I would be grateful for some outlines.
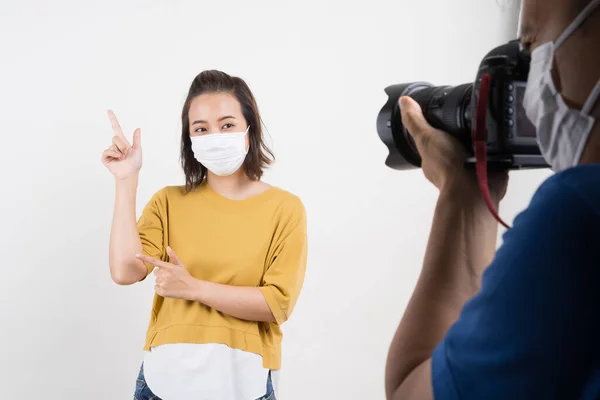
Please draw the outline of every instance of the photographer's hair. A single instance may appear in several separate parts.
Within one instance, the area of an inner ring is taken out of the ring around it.
[[[591,1],[592,0],[574,0],[576,8],[576,12],[577,14],[583,10],[584,8],[588,6]]]
[[[274,155],[264,141],[262,127],[262,122],[254,96],[245,81],[238,77],[233,77],[223,72],[214,70],[202,71],[196,76],[192,83],[182,110],[181,163],[186,179],[186,191],[190,192],[200,186],[207,177],[207,169],[196,160],[192,150],[189,127],[189,110],[192,100],[201,94],[212,93],[227,93],[233,95],[240,103],[243,115],[249,127],[248,133],[249,139],[249,150],[243,165],[244,171],[251,180],[258,180],[262,177],[264,169],[274,161]]]

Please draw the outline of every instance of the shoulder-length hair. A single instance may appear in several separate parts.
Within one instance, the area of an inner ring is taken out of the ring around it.
[[[181,162],[186,178],[186,191],[190,192],[200,186],[205,180],[207,176],[207,169],[195,159],[192,149],[190,135],[189,109],[193,99],[202,94],[209,93],[230,93],[240,102],[243,115],[249,127],[248,133],[249,137],[249,150],[243,165],[244,171],[251,180],[259,180],[262,176],[264,171],[274,160],[274,155],[263,139],[262,120],[254,96],[245,81],[238,77],[233,77],[223,72],[214,70],[202,71],[192,82],[182,111]]]

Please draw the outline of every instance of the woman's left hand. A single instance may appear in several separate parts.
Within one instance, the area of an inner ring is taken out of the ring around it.
[[[189,272],[172,249],[168,246],[167,252],[172,262],[168,263],[149,256],[139,254],[135,256],[140,260],[153,265],[158,268],[154,272],[156,280],[155,292],[162,297],[169,298],[192,300],[199,280],[191,276]]]

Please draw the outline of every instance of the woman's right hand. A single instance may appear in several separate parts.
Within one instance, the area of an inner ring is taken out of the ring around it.
[[[124,135],[119,123],[114,113],[109,110],[108,115],[111,121],[114,134],[111,146],[102,153],[102,162],[115,177],[115,178],[123,180],[134,176],[138,173],[142,166],[141,131],[139,128],[135,130],[133,137],[133,143],[131,146]]]

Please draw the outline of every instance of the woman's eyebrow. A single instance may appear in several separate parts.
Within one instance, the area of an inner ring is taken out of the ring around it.
[[[226,119],[237,119],[233,116],[224,116],[220,118],[219,119],[218,121],[220,122]],[[207,123],[207,121],[203,120],[197,120],[193,122],[192,125],[203,123]]]

